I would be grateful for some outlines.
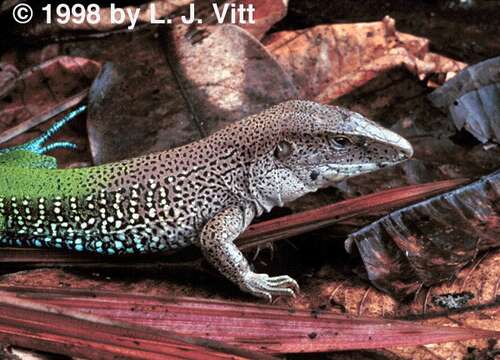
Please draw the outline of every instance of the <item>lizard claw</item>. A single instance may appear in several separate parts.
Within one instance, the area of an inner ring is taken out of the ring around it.
[[[286,296],[295,298],[300,291],[298,283],[292,278],[287,275],[272,277],[266,274],[259,274],[252,272],[250,272],[244,277],[243,282],[240,286],[242,290],[250,293],[257,297],[264,298],[269,302],[271,302],[273,296]]]
[[[259,256],[262,249],[268,249],[270,252],[270,259],[272,260],[274,257],[274,244],[272,243],[267,243],[264,245],[258,245],[258,246],[252,259],[252,261],[255,261],[258,257]]]

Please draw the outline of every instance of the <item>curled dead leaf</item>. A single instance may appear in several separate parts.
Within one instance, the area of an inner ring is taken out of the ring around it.
[[[466,68],[456,76],[429,95],[430,101],[437,107],[443,111],[449,113],[455,125],[459,130],[464,128],[480,141],[484,144],[490,140],[500,143],[500,57],[496,57]]]
[[[404,297],[417,291],[422,284],[431,285],[451,279],[459,270],[474,259],[479,252],[500,246],[500,172],[495,172],[487,177],[458,189],[394,212],[350,235],[345,245],[349,250],[354,242],[364,262],[370,281],[378,288],[400,297]]]

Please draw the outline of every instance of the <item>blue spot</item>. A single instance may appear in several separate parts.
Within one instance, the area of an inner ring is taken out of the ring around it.
[[[83,251],[83,246],[81,244],[77,244],[75,247],[75,250],[78,251]]]
[[[115,245],[116,249],[122,249],[123,247],[123,243],[120,241],[115,241]]]
[[[144,250],[144,245],[142,244],[136,244],[136,248],[139,252],[143,252]]]

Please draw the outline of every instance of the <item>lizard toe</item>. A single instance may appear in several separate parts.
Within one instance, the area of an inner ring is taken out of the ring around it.
[[[262,274],[250,273],[245,279],[244,284],[241,285],[242,289],[249,292],[258,297],[264,297],[263,294],[271,296],[276,296],[295,297],[299,291],[299,287],[296,281],[292,278],[288,276],[284,276],[270,277],[266,274]]]

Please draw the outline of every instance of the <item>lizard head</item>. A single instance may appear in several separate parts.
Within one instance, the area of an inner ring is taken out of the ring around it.
[[[271,182],[266,181],[266,187],[271,189],[261,189],[260,193],[264,193],[269,203],[280,205],[293,200],[307,193],[330,185],[341,180],[397,164],[412,157],[413,151],[411,144],[402,137],[355,112],[339,107],[324,105],[308,101],[288,101],[270,109],[273,118],[279,119],[274,130],[273,142],[266,147],[266,154],[262,154],[267,169],[271,169],[266,177],[272,178]]]

